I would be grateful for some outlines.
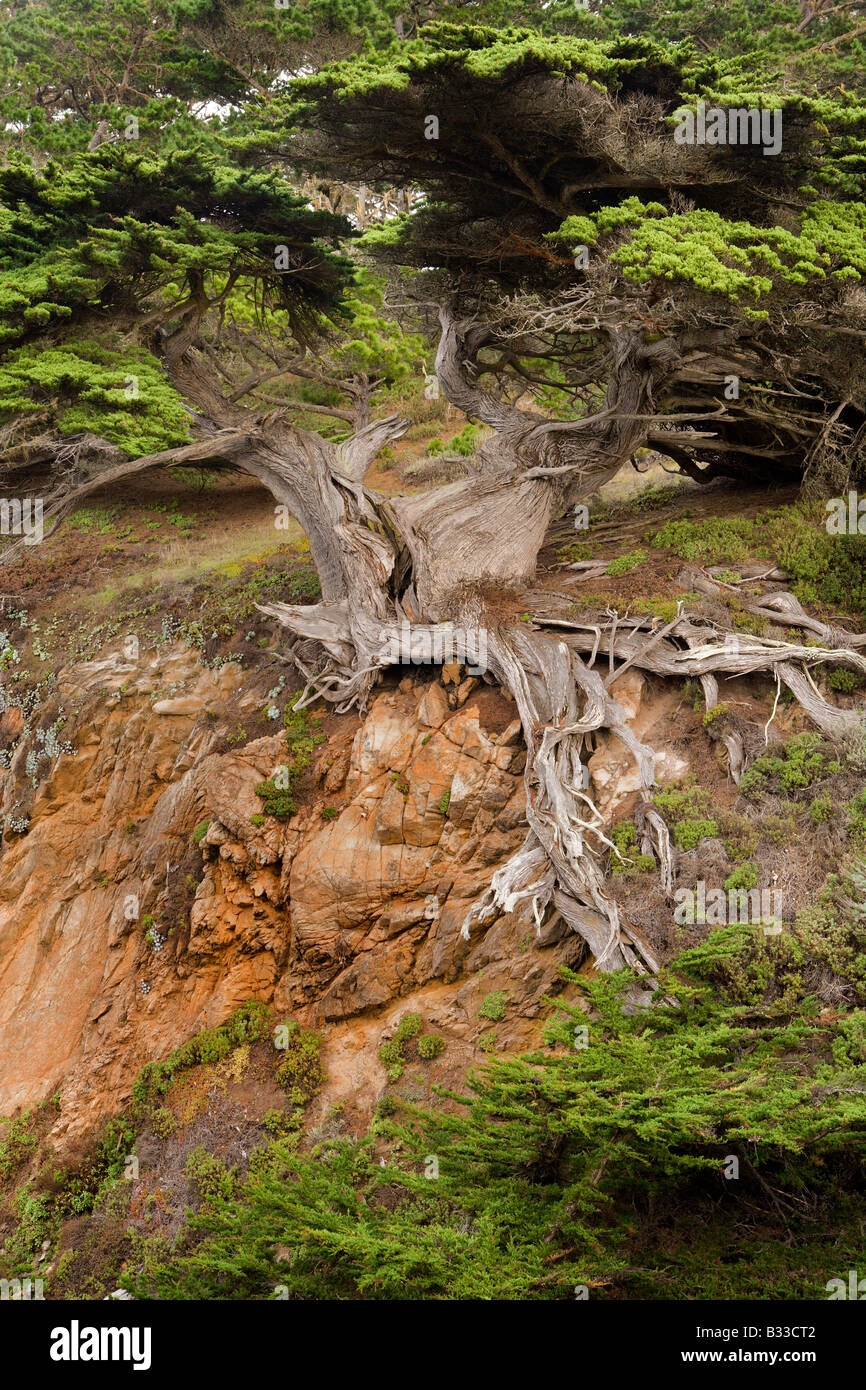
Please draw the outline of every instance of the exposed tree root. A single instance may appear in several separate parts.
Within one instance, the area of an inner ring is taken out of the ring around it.
[[[582,753],[585,736],[602,728],[612,729],[636,757],[646,794],[654,783],[654,753],[638,741],[598,673],[590,669],[564,642],[516,625],[485,628],[487,668],[516,700],[526,740],[527,837],[521,849],[494,874],[490,889],[468,915],[462,929],[467,938],[473,924],[525,904],[538,930],[551,905],[587,943],[602,971],[630,965],[639,973],[655,973],[658,964],[637,932],[623,920],[618,905],[605,891],[601,856],[611,844],[603,829],[603,819],[589,796]],[[372,621],[343,604],[303,608],[274,604],[261,608],[303,637],[317,639],[329,656],[329,666],[310,681],[300,704],[321,696],[344,710],[361,701],[372,673],[411,658],[405,642],[406,624]],[[408,631],[420,655],[436,642],[452,641],[456,632],[476,652],[481,646],[476,616],[457,630],[450,624],[413,624]],[[645,838],[659,852],[664,882],[670,883],[670,848],[662,818],[648,811]]]
[[[603,820],[587,791],[582,756],[584,738],[604,726],[614,731],[636,758],[645,790],[654,784],[653,752],[640,743],[625,721],[625,713],[608,692],[598,674],[587,667],[562,641],[550,640],[516,625],[492,634],[490,667],[516,700],[527,743],[526,783],[529,832],[520,852],[498,870],[486,895],[472,909],[462,927],[467,937],[473,922],[485,920],[497,910],[511,912],[520,901],[529,901],[537,928],[551,903],[572,928],[586,939],[601,970],[613,970],[628,964],[640,973],[655,972],[658,964],[638,934],[623,920],[618,905],[606,892],[599,854],[612,843],[603,832]],[[608,927],[603,936],[586,913],[589,906]]]
[[[859,723],[858,714],[829,705],[808,674],[811,665],[829,660],[866,674],[866,636],[847,635],[807,615],[794,597],[782,590],[752,603],[740,588],[703,573],[689,574],[687,587],[719,597],[732,590],[742,607],[764,619],[810,632],[824,645],[817,647],[730,632],[681,610],[667,625],[610,611],[600,622],[582,622],[562,599],[548,593],[529,596],[537,626],[491,619],[478,596],[489,585],[511,588],[529,581],[551,520],[616,472],[646,439],[654,392],[677,370],[678,350],[672,341],[644,342],[641,332],[624,327],[611,334],[613,374],[602,406],[593,414],[568,423],[519,410],[478,387],[478,353],[487,341],[485,329],[462,329],[444,309],[436,373],[449,400],[496,431],[479,452],[478,474],[430,493],[390,500],[364,487],[366,469],[383,443],[404,433],[407,422],[395,416],[360,427],[339,446],[285,423],[283,410],[256,416],[215,391],[203,358],[180,348],[171,365],[178,386],[197,406],[208,436],[193,445],[118,464],[91,477],[69,476],[51,500],[45,521],[55,525],[86,492],[157,464],[202,461],[244,466],[296,517],[308,537],[324,600],[315,606],[263,605],[259,611],[277,619],[293,637],[289,658],[305,680],[302,705],[321,695],[341,712],[365,708],[380,671],[394,664],[454,660],[484,668],[517,703],[526,742],[527,837],[521,849],[494,874],[490,887],[463,924],[464,934],[497,912],[525,911],[539,930],[545,914],[555,910],[586,941],[602,971],[627,966],[652,975],[658,963],[605,888],[603,856],[614,849],[588,788],[584,756],[590,736],[604,729],[615,734],[638,762],[643,799],[635,815],[643,851],[657,859],[664,893],[673,891],[673,860],[667,828],[650,801],[655,780],[653,751],[637,739],[608,687],[631,666],[659,675],[700,679],[708,709],[719,703],[719,677],[766,671],[784,683],[822,731],[839,736]],[[743,741],[735,731],[722,732],[734,781],[746,765]],[[458,610],[458,624],[438,620]]]
[[[851,648],[807,646],[748,634],[727,634],[707,629],[698,629],[684,620],[676,635],[688,640],[689,644],[678,648],[670,641],[657,644],[639,640],[640,628],[622,629],[617,633],[612,622],[601,625],[602,633],[610,635],[610,648],[616,657],[651,673],[685,679],[721,675],[733,677],[765,670],[781,679],[822,732],[838,737],[862,724],[862,716],[853,710],[844,710],[829,704],[817,689],[809,674],[809,666],[829,662],[846,666],[866,675],[866,659]],[[599,624],[583,624],[576,620],[557,620],[556,627],[564,629],[562,639],[579,651],[592,650],[596,643]],[[708,707],[717,702],[717,684],[714,680]]]
[[[607,972],[628,965],[640,974],[654,974],[658,967],[651,951],[606,890],[601,857],[613,846],[604,831],[604,822],[587,789],[584,755],[586,737],[605,728],[616,735],[637,761],[643,795],[635,817],[643,851],[658,862],[662,891],[673,892],[673,857],[667,827],[650,800],[654,781],[654,752],[638,740],[608,687],[626,668],[635,667],[653,674],[701,680],[708,709],[718,704],[718,676],[731,677],[764,670],[786,685],[821,731],[838,737],[862,722],[858,713],[833,707],[819,693],[809,673],[809,666],[828,661],[866,673],[866,659],[855,648],[866,644],[866,637],[841,634],[848,645],[817,647],[726,631],[683,612],[660,630],[648,619],[624,622],[616,612],[593,624],[572,616],[538,618],[545,632],[523,624],[483,625],[477,606],[466,605],[463,626],[382,621],[344,603],[304,608],[273,603],[260,609],[289,627],[296,636],[315,639],[329,658],[325,670],[310,676],[303,703],[322,695],[342,710],[363,705],[379,670],[420,658],[457,635],[471,652],[480,650],[483,626],[488,671],[515,699],[526,739],[527,836],[520,850],[494,873],[489,889],[468,913],[461,930],[468,939],[473,926],[522,907],[539,932],[545,915],[553,908],[586,942],[598,968]],[[725,736],[732,778],[738,782],[746,758],[741,737],[734,732]],[[607,656],[606,674],[594,668]],[[782,603],[772,612],[794,610]],[[828,637],[838,634],[821,624]]]

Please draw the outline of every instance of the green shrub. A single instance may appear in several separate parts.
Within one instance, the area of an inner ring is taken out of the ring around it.
[[[276,1081],[287,1093],[292,1103],[300,1107],[305,1106],[318,1092],[325,1078],[320,1060],[321,1036],[314,1031],[301,1028],[296,1022],[292,1021],[287,1025],[288,1033],[283,1059],[276,1071]]]
[[[632,600],[629,605],[632,612],[649,616],[657,617],[665,624],[672,622],[677,615],[679,603],[682,603],[684,611],[693,609],[706,601],[706,597],[694,592],[689,592],[672,599],[661,596],[651,596]]]
[[[418,1036],[416,1046],[419,1057],[425,1060],[431,1060],[438,1056],[445,1049],[445,1040],[440,1035],[431,1035]]]
[[[833,819],[836,809],[833,797],[827,792],[813,799],[808,809],[810,818],[816,825]]]
[[[270,1109],[263,1117],[261,1123],[265,1130],[276,1137],[284,1138],[293,1135],[299,1135],[303,1127],[303,1117],[299,1109],[290,1112],[282,1110]]]
[[[756,866],[752,863],[746,863],[738,866],[725,881],[724,886],[726,891],[737,890],[744,890],[748,891],[756,887],[758,882],[758,874]]]
[[[851,800],[844,804],[844,809],[847,815],[850,833],[857,840],[866,839],[866,788]]]
[[[863,934],[866,923],[866,864],[858,857],[845,866],[841,874],[829,874],[815,901],[797,912],[794,933],[809,960],[825,966],[844,981],[850,982],[861,999],[866,997],[866,954],[863,949]]]
[[[837,774],[842,768],[837,758],[831,757],[821,735],[812,731],[790,737],[779,755],[765,754],[755,760],[740,778],[739,790],[742,795],[754,800],[763,796],[771,786],[776,786],[787,794],[808,787],[825,776]]]
[[[648,557],[648,551],[639,549],[619,556],[610,561],[605,572],[608,576],[615,577],[627,573],[646,561]]]
[[[311,764],[316,746],[324,741],[325,735],[313,727],[307,711],[294,708],[301,695],[297,694],[289,700],[284,712],[284,730],[289,749],[289,755],[283,769],[255,787],[255,793],[264,801],[265,814],[281,820],[287,820],[297,812],[297,805],[294,794],[297,783]]]
[[[858,673],[846,668],[839,668],[829,673],[828,684],[833,690],[843,693],[850,693],[861,685],[863,679]]]
[[[866,611],[866,537],[828,535],[823,523],[826,519],[820,504],[801,503],[756,514],[754,518],[739,516],[713,517],[698,521],[683,519],[669,522],[649,539],[653,547],[671,549],[680,559],[704,564],[737,563],[750,559],[775,561],[790,574],[792,590],[803,604],[818,602],[850,612]]]
[[[655,792],[653,799],[656,806],[674,823],[678,820],[696,818],[708,812],[710,801],[710,793],[705,789],[693,784],[686,785],[674,785]]]
[[[583,1000],[556,999],[541,1047],[526,1056],[492,1057],[468,1079],[466,1094],[447,1107],[412,1107],[411,1126],[380,1113],[371,1135],[301,1150],[279,1141],[225,1206],[214,1205],[192,1221],[192,1242],[181,1242],[147,1270],[126,1281],[139,1298],[247,1300],[270,1297],[279,1283],[296,1299],[533,1299],[573,1301],[575,1284],[593,1287],[600,1299],[669,1299],[673,1267],[678,1296],[699,1299],[821,1299],[829,1273],[855,1266],[862,1248],[859,1178],[863,1142],[862,1077],[866,1025],[856,1014],[840,1022],[819,1014],[809,994],[786,987],[782,975],[795,963],[792,944],[740,925],[716,931],[662,973],[656,1004],[626,1012],[630,972],[589,978],[565,970],[562,977]],[[740,1156],[742,1180],[721,1185],[728,1154]],[[590,1020],[591,1046],[575,1048],[575,1029]],[[425,1160],[440,1155],[438,1182],[425,1179]],[[387,1167],[380,1166],[382,1137],[391,1138]]]
[[[719,827],[717,821],[710,819],[685,819],[676,823],[674,830],[675,843],[681,848],[687,850],[693,849],[704,839],[718,837]]]
[[[160,1107],[154,1110],[150,1118],[151,1127],[158,1138],[168,1138],[176,1131],[177,1123],[175,1116],[168,1107]]]
[[[481,432],[481,427],[476,423],[468,422],[459,433],[452,437],[448,445],[448,451],[461,456],[470,457],[476,450]]]
[[[493,1021],[500,1021],[505,1015],[507,1006],[505,993],[501,991],[494,991],[485,996],[479,1009],[479,1017],[487,1018]]]
[[[858,1066],[866,1062],[866,1010],[857,1009],[839,1021],[839,1037],[834,1041],[833,1048],[834,1061],[842,1067],[853,1065]]]
[[[228,1200],[233,1196],[235,1188],[235,1173],[226,1166],[217,1156],[210,1153],[202,1146],[198,1146],[188,1156],[185,1169],[187,1177],[197,1190],[202,1201],[207,1202],[217,1199]]]
[[[192,838],[195,845],[200,845],[206,834],[209,828],[210,820],[205,820],[198,825],[193,832]]]
[[[133,1085],[133,1101],[137,1109],[149,1109],[158,1097],[165,1094],[177,1074],[198,1064],[211,1064],[222,1060],[240,1044],[262,1039],[268,1032],[270,1014],[267,1006],[257,1001],[249,1001],[239,1007],[224,1024],[217,1028],[205,1030],[189,1040],[163,1061],[146,1064]]]
[[[41,1194],[33,1194],[27,1185],[16,1194],[12,1205],[17,1221],[11,1234],[6,1237],[4,1255],[14,1266],[24,1271],[31,1268],[38,1249],[46,1237],[47,1225],[51,1212],[48,1196]]]
[[[0,1176],[5,1178],[11,1174],[37,1146],[37,1138],[31,1131],[31,1113],[27,1111],[15,1119],[0,1118],[0,1123],[3,1127],[0,1131]]]
[[[703,712],[702,721],[705,728],[723,716],[728,712],[729,706],[724,703],[720,703]]]
[[[297,812],[297,804],[290,786],[286,787],[278,786],[273,777],[258,784],[255,789],[255,793],[264,803],[266,815],[281,820],[287,820]]]
[[[650,855],[631,853],[636,847],[636,834],[633,822],[627,821],[612,829],[610,837],[623,859],[611,853],[610,870],[612,876],[619,875],[630,878],[639,873],[653,871],[656,866],[654,858]]]
[[[382,1044],[379,1051],[379,1059],[387,1069],[391,1080],[398,1080],[403,1073],[405,1044],[417,1035],[422,1025],[422,1019],[420,1014],[410,1012],[401,1017],[393,1038]]]

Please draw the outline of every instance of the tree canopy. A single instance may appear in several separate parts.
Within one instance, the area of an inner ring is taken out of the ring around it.
[[[687,39],[673,44],[648,36],[589,38],[438,24],[389,55],[359,57],[300,80],[270,110],[271,149],[319,174],[335,170],[369,182],[410,180],[425,192],[418,210],[370,235],[370,253],[385,262],[440,269],[459,308],[488,314],[494,335],[519,348],[521,328],[570,364],[576,381],[590,369],[610,380],[612,331],[626,322],[645,324],[647,338],[677,345],[652,393],[674,457],[696,476],[725,472],[799,476],[819,461],[838,479],[838,455],[843,448],[856,474],[861,470],[864,384],[852,343],[866,334],[861,284],[866,258],[863,200],[866,107],[859,92],[846,89],[834,47],[825,57],[763,48],[728,58],[708,56]],[[778,122],[779,150],[769,155],[761,143],[677,143],[675,124],[701,103],[715,109],[761,112]],[[781,411],[767,400],[772,382],[797,384]],[[732,375],[743,383],[737,403],[726,401],[723,389]],[[712,433],[689,428],[692,422],[714,417]],[[436,119],[436,138],[424,138],[430,116]]]

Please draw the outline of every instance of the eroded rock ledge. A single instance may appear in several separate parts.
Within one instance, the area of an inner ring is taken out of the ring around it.
[[[216,1025],[248,998],[322,1030],[328,1082],[319,1105],[351,1097],[361,1119],[372,1110],[387,1081],[377,1055],[382,1038],[407,1008],[421,1012],[447,1037],[454,1075],[476,1056],[480,1002],[487,991],[504,990],[510,1003],[498,1045],[521,1045],[530,1038],[543,994],[558,989],[560,963],[579,964],[583,944],[560,923],[536,933],[506,915],[463,941],[459,930],[466,913],[525,835],[522,739],[513,706],[494,691],[463,685],[458,698],[436,681],[408,678],[377,696],[364,719],[331,719],[299,810],[288,823],[265,817],[255,789],[287,755],[282,733],[220,752],[219,726],[262,706],[237,666],[202,671],[194,652],[177,645],[147,664],[108,659],[61,671],[57,690],[77,753],[57,759],[35,790],[26,776],[21,746],[3,780],[3,814],[26,800],[29,831],[4,836],[0,873],[0,1111],[9,1114],[62,1088],[63,1108],[51,1140],[60,1149],[90,1133],[100,1118],[124,1108],[143,1063],[163,1057],[199,1029]],[[197,846],[191,832],[205,820],[210,824]],[[128,917],[129,898],[136,897],[138,917]]]

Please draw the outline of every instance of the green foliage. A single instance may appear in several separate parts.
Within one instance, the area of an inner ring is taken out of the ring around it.
[[[159,1107],[151,1113],[150,1121],[151,1127],[158,1138],[168,1138],[176,1131],[177,1125],[176,1117],[168,1107]]]
[[[606,574],[613,577],[627,573],[641,564],[648,558],[648,550],[637,550],[616,557],[609,562],[606,570]]]
[[[445,1039],[438,1035],[429,1034],[418,1037],[416,1045],[418,1056],[424,1060],[431,1060],[441,1054],[445,1047]]]
[[[796,506],[776,508],[751,518],[739,515],[708,518],[696,521],[685,519],[668,522],[649,539],[653,547],[671,549],[681,560],[713,564],[754,560],[772,560],[790,573],[793,593],[805,604],[819,602],[851,612],[866,612],[866,538],[858,535],[828,535],[824,527],[825,513],[818,503],[801,503]]]
[[[831,689],[848,694],[863,684],[863,679],[860,673],[843,668],[838,668],[828,673],[828,684]]]
[[[684,787],[673,787],[654,793],[654,803],[662,811],[672,828],[675,842],[683,850],[694,849],[704,838],[716,838],[719,834],[719,821],[707,815],[710,805],[710,794],[705,789],[692,785]]]
[[[594,245],[605,235],[629,226],[632,235],[610,257],[628,279],[640,284],[656,279],[679,281],[707,294],[740,303],[745,316],[766,317],[768,310],[753,305],[771,294],[777,282],[805,286],[813,279],[824,278],[832,266],[834,273],[851,273],[858,279],[866,266],[866,210],[855,204],[840,205],[818,200],[803,214],[799,234],[781,227],[760,227],[750,222],[732,219],[705,208],[682,213],[672,213],[662,204],[631,197],[614,207],[604,208],[588,217],[569,217],[554,235],[557,239]]]
[[[682,956],[661,982],[663,1001],[646,1011],[623,1012],[627,972],[594,980],[563,972],[590,1010],[556,1000],[542,1051],[490,1061],[446,1110],[408,1107],[376,1120],[376,1139],[328,1143],[303,1153],[277,1141],[270,1160],[230,1200],[214,1204],[191,1222],[198,1240],[127,1283],[142,1297],[265,1299],[281,1284],[296,1298],[459,1299],[572,1299],[578,1282],[594,1287],[597,1297],[669,1298],[672,1266],[679,1297],[819,1297],[829,1274],[845,1265],[860,1238],[851,1212],[866,1129],[857,1088],[863,1079],[863,1020],[855,1016],[843,1026],[820,1018],[807,998],[742,1003],[783,960],[762,933],[740,927],[724,929]],[[824,1193],[826,1215],[818,1225],[802,1226],[793,1194]],[[721,1171],[731,1153],[741,1158],[740,1182],[725,1183]],[[439,1156],[439,1181],[424,1178],[425,1154]],[[574,1048],[574,1027],[589,1024],[590,1046]],[[381,1168],[376,1145],[390,1141],[389,1161]],[[799,1236],[797,1262],[789,1260],[792,1230]],[[292,1249],[291,1262],[278,1260],[279,1245]]]
[[[834,1060],[841,1066],[851,1065],[858,1066],[866,1061],[866,1010],[860,1009],[852,1012],[839,1021],[839,1036],[834,1042],[833,1049]]]
[[[195,845],[200,845],[206,834],[210,825],[210,820],[205,820],[199,824],[193,832],[192,838]]]
[[[289,788],[279,787],[273,777],[258,784],[255,789],[255,793],[264,801],[266,816],[271,816],[277,819],[286,820],[297,812],[297,803]]]
[[[834,751],[825,744],[821,735],[812,731],[793,736],[787,741],[778,755],[765,754],[756,759],[742,775],[739,786],[741,795],[756,801],[772,789],[779,789],[787,795],[809,787],[825,776],[834,774],[841,769],[836,758],[829,755]]]
[[[346,324],[344,337],[335,351],[335,363],[348,374],[363,372],[395,387],[408,377],[422,375],[427,346],[421,335],[405,331],[394,318],[383,312],[385,284],[384,278],[360,267],[356,273],[353,287],[344,295],[342,303]]]
[[[474,453],[480,441],[481,427],[475,423],[469,422],[449,441],[448,450],[460,456],[471,457]]]
[[[0,1177],[6,1179],[33,1152],[38,1142],[36,1135],[32,1132],[30,1111],[26,1111],[20,1116],[14,1119],[0,1118],[0,1123],[4,1127],[0,1131]]]
[[[833,819],[836,814],[836,807],[833,797],[828,791],[813,799],[808,808],[809,816],[816,825]]]
[[[566,564],[582,561],[592,558],[590,545],[585,542],[571,542],[558,550],[556,557],[559,562]]]
[[[501,1020],[505,1015],[507,1006],[505,993],[501,991],[495,991],[486,995],[481,1004],[478,1011],[479,1017],[485,1018],[495,1021]]]
[[[110,1121],[85,1159],[74,1167],[55,1175],[59,1180],[59,1189],[54,1197],[53,1212],[58,1217],[92,1211],[123,1181],[127,1157],[135,1148],[137,1123],[133,1118],[121,1116]]]
[[[844,809],[847,815],[850,833],[858,841],[866,842],[866,788],[844,804]]]
[[[314,211],[277,173],[235,166],[192,129],[184,150],[145,151],[135,142],[107,143],[38,168],[22,159],[0,170],[0,418],[23,437],[48,427],[63,435],[96,434],[133,456],[157,452],[189,439],[190,414],[157,356],[191,307],[247,294],[246,321],[271,315],[272,325],[302,338],[350,312],[343,300],[344,287],[354,272],[337,243],[352,232],[346,220]],[[152,326],[145,345],[135,343],[145,315]],[[276,247],[283,246],[292,274],[278,268]]]
[[[656,867],[654,858],[650,855],[636,854],[637,843],[635,827],[633,821],[627,821],[611,829],[610,837],[619,854],[611,854],[610,870],[611,876],[622,876],[630,878],[640,873],[653,871]]]
[[[200,1200],[205,1203],[228,1200],[232,1197],[235,1187],[235,1170],[228,1169],[223,1161],[203,1147],[198,1145],[188,1156],[186,1164],[186,1175],[199,1194]]]
[[[278,1138],[299,1137],[303,1127],[303,1114],[298,1108],[290,1111],[271,1109],[262,1118],[262,1127],[270,1134]]]
[[[756,887],[758,882],[758,874],[756,866],[752,863],[745,863],[738,866],[725,880],[724,887],[726,891],[739,890],[744,890],[748,891]]]
[[[672,622],[677,615],[680,602],[686,610],[701,602],[701,595],[690,593],[681,596],[680,600],[657,597],[638,598],[630,602],[630,607],[634,613],[658,617],[665,624]]]
[[[276,1071],[276,1081],[287,1093],[292,1104],[301,1107],[306,1105],[318,1092],[325,1077],[320,1060],[321,1036],[313,1031],[302,1028],[292,1020],[288,1025],[284,1057]]]
[[[705,838],[715,838],[718,834],[718,823],[711,819],[690,819],[686,818],[677,822],[674,828],[674,836],[675,842],[681,849],[688,850],[695,848]]]
[[[16,1195],[13,1205],[17,1220],[12,1234],[6,1241],[4,1253],[5,1260],[10,1262],[12,1267],[21,1270],[31,1269],[38,1250],[46,1236],[48,1220],[51,1214],[49,1200],[46,1195],[33,1193],[26,1185]]]
[[[163,1061],[146,1064],[133,1085],[133,1101],[138,1110],[151,1108],[157,1098],[164,1095],[178,1074],[198,1064],[212,1064],[222,1060],[241,1044],[255,1041],[265,1036],[269,1026],[269,1009],[258,1001],[249,1001],[238,1008],[223,1025],[197,1034]]]
[[[807,959],[820,964],[848,986],[853,986],[858,998],[866,999],[866,953],[863,948],[863,930],[866,919],[866,869],[861,853],[844,865],[840,873],[831,874],[823,885],[815,901],[798,912],[795,925],[796,940],[801,943]]]
[[[391,1080],[398,1080],[402,1074],[405,1060],[405,1045],[419,1033],[422,1025],[422,1015],[410,1012],[402,1016],[393,1037],[381,1045],[378,1058],[387,1069]]]
[[[190,417],[154,356],[139,349],[113,350],[95,341],[69,339],[61,346],[46,348],[44,344],[29,344],[11,351],[0,363],[0,422],[32,414],[45,421],[46,414],[62,436],[91,432],[119,446],[129,457],[153,453],[188,441]]]
[[[702,716],[702,723],[705,728],[720,719],[727,713],[729,708],[727,704],[723,703],[719,703],[704,712]]]
[[[289,755],[280,773],[257,785],[255,794],[263,800],[266,814],[279,819],[288,819],[297,812],[295,793],[297,784],[311,764],[316,746],[324,741],[325,735],[316,729],[307,710],[294,708],[300,698],[299,694],[289,699],[284,712],[284,725]]]

